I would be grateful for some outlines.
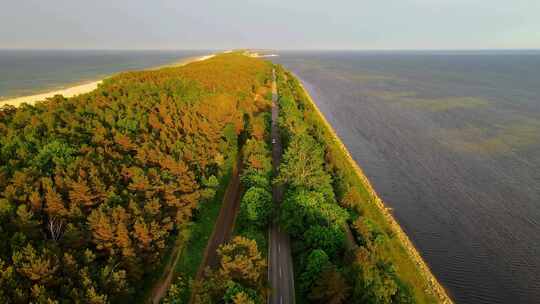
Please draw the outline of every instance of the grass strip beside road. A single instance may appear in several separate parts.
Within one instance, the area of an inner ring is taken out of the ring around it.
[[[187,281],[194,280],[205,253],[205,249],[214,229],[215,223],[220,211],[223,197],[232,176],[232,167],[221,180],[219,187],[213,200],[210,201],[204,205],[200,212],[197,220],[188,228],[188,240],[175,269],[176,273],[180,273],[184,274]],[[188,287],[182,295],[183,299],[187,301],[191,293],[191,287],[188,283]]]
[[[214,229],[215,223],[220,211],[223,198],[232,176],[233,169],[236,165],[236,161],[231,161],[227,166],[226,172],[221,179],[213,199],[203,203],[195,220],[180,231],[178,235],[178,240],[174,245],[182,247],[177,249],[182,251],[175,266],[172,283],[174,284],[181,273],[184,283],[188,283],[182,290],[181,296],[183,301],[187,303],[191,293],[191,283],[195,278],[200,264],[204,256],[205,249],[208,241]],[[165,260],[170,261],[174,256],[177,251],[172,250]],[[163,266],[169,263],[164,261]],[[237,159],[233,155],[232,159]]]

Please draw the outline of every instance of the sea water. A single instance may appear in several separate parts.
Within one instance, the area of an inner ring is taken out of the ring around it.
[[[301,78],[315,101],[337,132],[385,202],[392,208],[395,216],[439,279],[457,303],[540,303],[540,51],[387,52],[282,52],[274,61],[283,64]]]
[[[128,70],[136,70],[169,64],[182,59],[212,53],[208,51],[139,51],[117,50],[0,50],[0,99],[8,97],[16,97],[45,92],[68,87],[80,83],[98,80],[115,73]]]

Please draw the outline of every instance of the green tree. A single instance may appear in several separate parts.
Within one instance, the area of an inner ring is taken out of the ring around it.
[[[313,225],[331,225],[342,226],[346,221],[348,215],[346,211],[334,203],[329,203],[325,201],[325,196],[319,192],[302,190],[290,190],[285,194],[285,198],[280,208],[280,221],[284,228],[295,237],[302,237],[306,229]]]
[[[204,178],[203,179],[202,183],[205,187],[201,194],[201,198],[204,199],[211,199],[215,196],[216,190],[219,186],[219,182],[215,175],[211,175],[208,179]]]
[[[248,169],[244,171],[241,177],[241,181],[246,188],[256,187],[263,188],[269,191],[271,190],[271,185],[270,180],[268,174],[256,169],[252,168],[248,168]]]
[[[311,248],[318,248],[324,250],[331,258],[336,258],[338,253],[344,249],[345,235],[343,231],[340,226],[328,226],[312,225],[304,234],[304,240],[307,246]]]
[[[284,183],[294,188],[304,188],[310,190],[315,190],[325,194],[326,198],[330,200],[335,199],[331,183],[332,183],[331,177],[324,169],[324,152],[321,146],[309,135],[302,134],[293,137],[284,154],[282,163],[279,169],[279,174],[276,180],[279,183]]]
[[[246,287],[233,281],[229,281],[227,289],[223,297],[223,301],[226,303],[232,303],[237,304],[235,303],[241,304],[240,303],[244,304],[251,303],[255,304],[256,303],[262,303],[260,296],[257,291],[251,288]]]
[[[247,190],[242,199],[240,205],[239,224],[244,227],[251,226],[265,227],[268,224],[269,218],[272,212],[272,194],[264,188],[252,187]]]
[[[66,143],[62,141],[58,140],[54,140],[42,147],[37,154],[33,160],[34,165],[44,173],[50,174],[55,166],[59,166],[66,167],[74,160],[75,149]]]
[[[282,226],[295,238],[302,236],[303,233],[310,225],[318,223],[320,219],[319,207],[324,203],[324,197],[321,193],[303,190],[297,191],[290,190],[285,193],[285,198],[280,207],[280,214],[279,218]]]
[[[309,295],[309,299],[317,303],[339,304],[346,303],[350,293],[351,288],[342,274],[335,269],[335,267],[329,267],[322,272],[319,279],[315,283]]]
[[[325,269],[331,266],[329,258],[325,251],[320,249],[316,249],[312,251],[307,257],[305,269],[303,271],[300,275],[300,287],[304,292],[308,292],[324,270]]]
[[[375,257],[364,247],[359,247],[356,252],[356,257],[354,263],[354,268],[356,277],[352,292],[353,292],[353,298],[358,299],[360,303],[368,303],[381,304],[392,303],[394,297],[398,295],[399,288],[393,267],[389,263],[379,260]]]

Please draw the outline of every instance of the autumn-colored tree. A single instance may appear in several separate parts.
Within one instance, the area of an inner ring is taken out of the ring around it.
[[[266,261],[258,250],[257,244],[255,241],[239,236],[233,239],[230,243],[221,246],[217,251],[220,258],[220,274],[242,282],[246,282],[251,286],[258,286],[262,281],[266,272]]]
[[[252,299],[251,299],[249,295],[243,292],[238,292],[232,299],[232,303],[237,304],[256,304],[256,302]]]
[[[92,211],[88,218],[88,224],[92,233],[93,238],[93,242],[96,244],[96,248],[102,250],[113,250],[114,240],[114,227],[111,221],[104,208],[100,208]]]
[[[67,215],[68,211],[62,198],[60,194],[53,188],[51,179],[45,179],[42,183],[44,188],[46,189],[45,196],[45,210],[49,216],[60,216],[62,217]]]
[[[369,253],[367,249],[363,247],[359,247],[356,252],[356,256],[354,264],[355,273],[357,275],[353,289],[353,297],[374,303],[392,303],[393,297],[398,295],[400,290],[393,268],[391,265],[383,261],[377,261],[375,257]]]
[[[359,191],[358,191],[357,187],[350,187],[345,194],[340,202],[343,207],[348,208],[356,208],[358,209],[364,201]]]
[[[244,151],[247,165],[253,169],[259,170],[263,172],[271,172],[271,161],[268,148],[264,142],[260,141],[256,141],[248,139],[245,146]]]
[[[42,284],[46,284],[50,282],[54,279],[54,275],[59,267],[58,262],[53,254],[49,250],[45,249],[39,252],[30,244],[28,244],[19,251],[15,252],[12,257],[16,271],[35,283]]]
[[[218,250],[219,265],[217,270],[207,269],[205,281],[194,284],[194,303],[212,303],[216,302],[237,303],[252,303],[248,301],[254,301],[254,303],[261,303],[265,297],[266,293],[266,289],[264,283],[266,277],[267,263],[259,251],[255,241],[241,236],[236,236],[228,243],[221,245]]]
[[[309,298],[315,302],[320,303],[337,304],[346,303],[351,289],[347,282],[340,272],[337,271],[334,267],[330,267],[322,272],[319,279],[315,283],[315,285],[311,291]]]
[[[263,141],[265,139],[265,135],[267,134],[268,127],[268,123],[266,119],[263,115],[259,115],[253,118],[252,126],[252,130],[251,134],[254,139],[259,141]]]
[[[92,194],[90,188],[85,180],[79,177],[78,181],[73,181],[69,183],[71,189],[69,192],[69,197],[72,202],[85,208],[90,207],[96,203],[95,198]]]
[[[211,198],[236,156],[238,147],[238,137],[245,127],[243,117],[256,117],[262,109],[256,105],[255,97],[259,87],[266,85],[271,69],[267,62],[234,53],[221,55],[206,61],[179,67],[156,70],[124,73],[108,78],[93,92],[70,98],[58,96],[35,104],[0,108],[0,242],[0,271],[7,280],[1,281],[0,302],[35,302],[51,301],[84,303],[132,302],[148,275],[157,269],[171,236],[192,221],[195,211],[206,206],[200,202]]]

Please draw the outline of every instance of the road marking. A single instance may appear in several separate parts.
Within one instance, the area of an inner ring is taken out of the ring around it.
[[[280,247],[281,247],[279,242],[278,245],[278,251],[280,254]]]
[[[280,266],[279,270],[280,278],[282,277],[282,269]]]
[[[283,296],[280,296],[280,304],[284,303],[283,302]]]

